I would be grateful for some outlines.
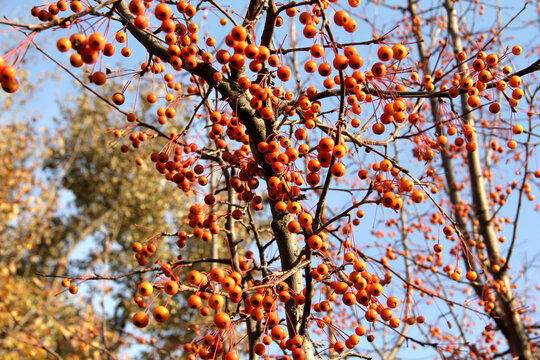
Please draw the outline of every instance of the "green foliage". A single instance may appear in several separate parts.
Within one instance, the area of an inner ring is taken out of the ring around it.
[[[71,304],[69,292],[63,293],[58,281],[31,280],[35,273],[81,273],[82,269],[95,272],[122,273],[133,269],[131,243],[152,237],[159,231],[176,231],[178,219],[184,218],[186,197],[169,183],[152,175],[153,168],[135,166],[136,153],[142,149],[132,149],[126,154],[120,153],[120,144],[110,142],[113,137],[107,132],[121,124],[124,120],[112,115],[107,105],[98,99],[83,94],[62,104],[61,109],[63,127],[53,136],[45,132],[34,135],[34,124],[7,125],[1,129],[0,144],[2,159],[0,166],[0,234],[6,245],[22,243],[26,246],[2,246],[0,257],[7,265],[2,268],[2,304],[11,310],[12,316],[5,310],[1,322],[9,325],[0,341],[6,351],[0,354],[4,358],[11,358],[17,353],[45,358],[47,353],[41,345],[70,358],[77,352],[104,354],[102,334],[93,339],[103,319],[98,319],[96,311],[100,301],[106,301],[112,311],[106,313],[108,351],[118,352],[123,342],[131,343],[142,339],[130,336],[121,343],[118,337],[124,330],[130,314],[136,307],[132,300],[132,279],[126,278],[115,283],[114,291],[106,284],[71,281],[79,284],[80,292]],[[171,334],[160,339],[162,349],[172,346],[181,334],[178,329],[189,320],[181,304],[171,302],[170,309],[174,319],[168,324]],[[174,237],[162,237],[158,253],[150,261],[154,261],[161,256],[169,258],[173,250],[177,252]],[[35,332],[35,338],[25,333],[25,328]],[[87,345],[93,341],[101,343],[97,348]],[[72,331],[84,333],[82,338],[72,335]],[[189,247],[191,252],[197,252],[196,247]],[[86,325],[93,331],[84,331]],[[20,316],[26,313],[34,316]],[[24,300],[19,300],[22,293]]]

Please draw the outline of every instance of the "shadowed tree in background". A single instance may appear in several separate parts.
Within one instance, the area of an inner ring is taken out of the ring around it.
[[[73,358],[83,351],[98,357],[113,357],[122,342],[139,341],[137,337],[129,337],[127,341],[119,338],[129,321],[128,313],[137,307],[127,295],[133,281],[116,282],[114,288],[104,283],[81,294],[90,303],[68,302],[63,295],[60,281],[48,284],[33,276],[36,271],[63,272],[68,268],[86,272],[117,271],[129,265],[131,258],[125,258],[122,252],[130,249],[133,239],[154,234],[153,228],[164,230],[177,226],[176,221],[184,213],[183,194],[171,194],[150,172],[131,167],[124,161],[125,155],[111,150],[110,140],[105,133],[116,122],[103,103],[83,94],[61,108],[62,118],[68,121],[59,125],[54,136],[43,129],[35,133],[35,122],[4,126],[2,130],[2,209],[1,235],[6,242],[1,248],[3,288],[2,287],[3,323],[7,324],[3,340],[4,357],[20,358],[14,351],[18,349],[27,355],[47,351],[53,356]],[[136,195],[151,187],[166,200],[158,202],[146,202]],[[101,300],[106,301],[111,308],[104,315],[99,305]],[[192,253],[204,255],[204,251],[194,248]],[[45,335],[48,329],[54,329],[54,334]],[[180,322],[183,311],[177,307]],[[177,342],[180,331],[174,335]],[[80,245],[89,241],[92,245]]]

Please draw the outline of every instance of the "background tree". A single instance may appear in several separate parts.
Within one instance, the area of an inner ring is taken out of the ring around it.
[[[47,352],[53,356],[75,358],[82,352],[98,358],[114,355],[123,343],[137,343],[146,339],[131,335],[126,342],[119,337],[126,330],[127,314],[137,308],[129,295],[133,280],[116,282],[114,288],[104,283],[86,288],[80,296],[87,299],[88,303],[71,302],[64,296],[57,296],[68,289],[62,289],[60,281],[48,284],[33,276],[37,272],[64,272],[68,270],[89,273],[124,269],[132,259],[117,255],[130,248],[134,238],[156,236],[155,228],[166,232],[183,213],[182,194],[167,195],[167,189],[148,171],[137,171],[124,161],[125,154],[110,151],[112,145],[106,134],[107,130],[115,125],[115,121],[102,102],[83,94],[62,106],[61,115],[67,125],[59,123],[54,136],[42,129],[37,137],[34,133],[35,122],[9,125],[2,128],[2,217],[1,234],[5,242],[2,247],[3,308],[2,319],[6,326],[3,342],[4,356],[8,358],[20,356],[15,349],[26,355]],[[145,202],[141,196],[147,188],[154,188],[165,200],[158,202]],[[183,311],[176,306],[178,313],[175,342],[183,329],[179,325]],[[96,313],[103,302],[107,304],[108,310],[103,314]],[[161,338],[162,347],[168,340]],[[168,250],[162,245],[162,255]],[[201,250],[192,248],[194,254]]]
[[[161,244],[156,262],[160,258],[176,257],[171,248],[176,248],[176,235],[172,236],[171,232],[185,215],[185,195],[179,192],[171,193],[167,184],[154,176],[151,168],[138,169],[133,166],[136,156],[131,153],[138,151],[133,145],[121,152],[113,151],[119,140],[110,136],[110,129],[122,125],[121,119],[109,112],[105,104],[100,100],[84,94],[62,106],[60,126],[67,120],[67,127],[61,131],[64,140],[61,146],[53,150],[45,163],[45,169],[52,171],[51,178],[61,179],[61,187],[73,196],[73,211],[68,212],[67,224],[59,238],[64,239],[63,248],[81,246],[89,254],[69,263],[70,268],[87,273],[91,270],[97,273],[117,273],[132,267],[133,257],[125,257],[126,252],[130,252],[133,243],[141,239],[160,240]],[[125,329],[131,311],[136,308],[132,298],[133,279],[119,279],[113,286],[106,286],[113,295],[108,301],[113,308],[108,326],[118,332]],[[175,344],[184,330],[180,324],[193,316],[184,312],[179,303],[173,303],[170,310],[177,315],[171,323],[171,334],[173,328]],[[210,249],[192,247],[183,253],[188,256],[210,257]],[[147,197],[148,188],[154,190],[156,197],[153,201]],[[162,334],[160,341],[162,347],[169,347],[167,338]],[[53,272],[61,273],[67,270],[63,267]],[[143,138],[146,133],[140,132],[137,137]],[[85,240],[92,245],[80,245]],[[126,157],[132,157],[131,161],[125,161]],[[109,91],[107,86],[103,91]]]
[[[0,145],[2,156],[2,164],[0,168],[2,194],[0,204],[1,221],[0,230],[2,242],[0,257],[2,264],[0,271],[2,286],[0,290],[0,305],[2,309],[0,316],[3,325],[0,337],[1,358],[12,359],[31,356],[59,358],[63,356],[77,358],[82,351],[92,354],[94,347],[100,348],[92,340],[99,331],[94,327],[97,320],[91,308],[82,304],[73,304],[62,297],[54,297],[63,290],[58,283],[41,282],[30,269],[38,263],[41,258],[47,258],[48,252],[36,250],[41,247],[47,250],[55,242],[48,222],[57,208],[55,190],[47,187],[45,182],[38,176],[42,158],[33,151],[40,146],[40,140],[50,139],[48,133],[41,131],[37,137],[34,133],[34,123],[21,123],[2,127]],[[110,338],[116,337],[115,333],[109,333]],[[41,264],[40,269],[48,269]]]
[[[0,21],[25,35],[27,39],[3,57],[0,72],[3,90],[13,94],[20,86],[16,74],[27,49],[36,48],[124,119],[124,125],[111,125],[110,138],[123,153],[133,147],[139,156],[112,162],[93,153],[100,123],[90,120],[86,134],[77,115],[70,123],[78,141],[88,140],[85,154],[63,181],[82,205],[81,225],[106,217],[108,226],[98,243],[131,231],[127,224],[146,219],[157,225],[150,237],[135,231],[130,251],[123,242],[117,254],[132,252],[142,269],[131,269],[123,256],[105,270],[115,275],[77,275],[58,268],[51,274],[78,282],[125,279],[142,273],[134,299],[141,309],[132,316],[133,325],[142,328],[166,323],[162,334],[185,334],[168,323],[179,321],[173,304],[185,303],[177,294],[184,293],[194,316],[185,329],[194,330],[190,341],[155,343],[167,358],[184,354],[191,360],[267,356],[299,360],[326,357],[397,358],[409,342],[433,358],[536,358],[539,352],[535,302],[538,292],[528,281],[528,270],[538,266],[537,261],[515,255],[531,233],[522,218],[535,207],[533,189],[537,185],[536,152],[537,89],[534,80],[540,61],[533,58],[538,42],[523,47],[504,38],[514,24],[539,25],[527,4],[510,15],[499,5],[447,0],[435,5],[413,0],[401,7],[382,2],[321,0],[281,3],[253,0],[246,4],[211,1],[133,1],[111,0],[103,2],[62,1],[30,9],[40,24]],[[146,185],[124,198],[118,194],[125,184],[114,180],[135,164],[148,173],[150,163],[164,183]],[[169,231],[160,219],[174,214],[170,194],[183,192],[194,196],[176,230]],[[70,56],[63,60],[36,45],[36,35],[57,28],[57,50]],[[94,106],[78,101],[75,110],[92,119]],[[107,64],[108,58],[119,52],[123,61],[117,68]],[[105,252],[98,252],[91,262],[112,264]],[[153,214],[141,206],[155,201],[162,211]],[[107,88],[113,78],[123,78],[112,95]],[[175,237],[177,249],[169,253],[170,235]],[[127,203],[132,212],[121,212],[118,201]],[[79,77],[69,67],[82,67],[86,73]],[[203,252],[190,251],[206,243],[213,244]],[[357,39],[356,34],[370,34],[372,38]],[[173,121],[185,112],[186,122]],[[218,19],[225,32],[211,23]],[[483,17],[495,18],[492,27]]]

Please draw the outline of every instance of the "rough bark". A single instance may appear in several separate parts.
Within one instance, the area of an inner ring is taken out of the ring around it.
[[[189,72],[203,78],[210,87],[216,88],[222,98],[226,100],[244,125],[249,136],[251,150],[256,161],[262,170],[265,180],[274,175],[272,169],[264,160],[264,156],[259,153],[257,147],[259,143],[267,140],[270,135],[275,133],[276,124],[273,120],[266,121],[260,117],[256,111],[251,108],[249,103],[250,97],[249,92],[242,91],[235,82],[225,78],[217,84],[213,77],[217,70],[209,64],[199,62],[197,67]],[[291,215],[280,214],[274,211],[274,202],[271,202],[272,212],[272,229],[279,251],[282,270],[287,271],[299,264],[301,260],[297,239],[295,234],[289,232],[287,227],[288,223],[292,219]],[[151,33],[137,29],[132,23],[134,17],[130,12],[124,0],[117,4],[116,10],[121,17],[126,20],[127,29],[149,52],[165,61],[170,59],[167,49],[162,42]],[[288,332],[291,337],[298,333],[304,307],[296,305],[293,300],[286,304]],[[288,286],[296,293],[300,293],[304,289],[302,273],[298,271],[287,279]],[[308,337],[304,341],[304,348],[307,360],[314,359],[312,347]],[[275,5],[270,12],[270,21],[275,15]]]
[[[491,271],[491,274],[495,280],[502,280],[506,292],[497,292],[497,299],[500,307],[499,311],[494,311],[495,321],[506,338],[509,344],[511,352],[524,360],[530,360],[534,358],[529,345],[529,340],[518,310],[519,306],[512,293],[509,279],[506,271],[495,272]],[[469,176],[471,185],[475,216],[479,223],[478,228],[485,244],[491,269],[491,265],[501,265],[500,260],[501,256],[499,242],[493,223],[490,208],[488,202],[479,151],[474,151],[467,154]],[[454,54],[458,54],[463,49],[459,29],[458,16],[452,0],[446,0],[444,5],[448,15],[448,31],[451,37]],[[461,109],[464,114],[464,119],[468,125],[474,126],[474,120],[465,94],[460,97],[461,103]],[[467,64],[458,62],[461,72],[467,73]]]

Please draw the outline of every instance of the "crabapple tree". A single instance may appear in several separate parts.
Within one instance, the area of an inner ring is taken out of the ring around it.
[[[191,196],[175,232],[159,231],[135,240],[124,254],[133,258],[124,272],[108,275],[47,274],[84,287],[85,282],[137,277],[132,296],[139,309],[132,312],[132,324],[143,331],[164,332],[174,316],[171,303],[183,304],[193,315],[193,323],[185,325],[190,339],[171,348],[168,357],[185,356],[189,359],[339,359],[347,357],[394,359],[414,351],[426,357],[486,359],[503,358],[536,359],[540,354],[536,308],[538,290],[527,275],[539,267],[535,256],[518,251],[530,247],[538,206],[534,193],[538,190],[537,146],[539,45],[537,39],[510,39],[515,25],[537,29],[538,20],[525,1],[519,8],[481,0],[405,1],[315,0],[297,1],[147,0],[61,1],[29,7],[34,22],[0,21],[9,33],[24,39],[0,58],[1,87],[15,101],[25,82],[17,79],[17,70],[36,66],[24,61],[28,50],[41,53],[125,122],[109,132],[119,152],[138,154],[129,165],[150,169],[174,191]],[[137,194],[146,202],[161,202],[150,187]],[[193,257],[187,249],[208,244],[205,255]],[[167,257],[161,249],[176,242],[175,256]],[[53,37],[57,48],[48,50],[41,41]]]

